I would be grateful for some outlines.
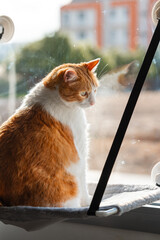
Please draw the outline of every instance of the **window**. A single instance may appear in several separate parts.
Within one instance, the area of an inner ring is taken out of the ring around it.
[[[14,110],[15,106],[19,105],[21,97],[25,95],[29,89],[51,69],[63,53],[64,47],[68,47],[57,31],[61,28],[58,13],[60,14],[60,7],[64,4],[55,3],[54,14],[53,13],[53,3],[47,6],[41,2],[39,11],[37,10],[35,19],[35,10],[36,4],[33,5],[33,10],[29,8],[29,3],[25,2],[25,7],[21,5],[21,15],[18,15],[16,7],[12,10],[8,11],[7,5],[2,6],[6,12],[13,20],[16,26],[16,30],[12,41],[6,44],[0,46],[1,54],[0,76],[1,118],[0,117],[1,124]],[[137,106],[116,163],[115,171],[123,177],[130,173],[139,174],[140,178],[149,180],[149,176],[152,166],[158,161],[159,151],[159,128],[157,123],[160,117],[158,111],[159,94],[158,89],[158,59],[152,67]],[[91,133],[91,159],[89,163],[90,168],[99,171],[101,170],[123,111],[131,90],[131,84],[134,80],[138,70],[137,69],[127,75],[128,83],[128,87],[121,86],[117,80],[110,81],[109,91],[104,87],[97,97],[97,107],[92,111],[87,111],[88,119],[92,124],[90,129]],[[130,52],[129,39],[130,28],[121,26],[113,28],[111,24],[107,34],[110,39],[110,43],[106,41],[104,46],[106,54],[102,61],[98,75],[102,76],[109,71],[136,60],[141,64],[147,45],[147,35],[150,31],[146,32],[137,32],[136,38],[142,38],[137,40],[139,48],[135,49],[134,52]],[[83,28],[79,29],[74,24],[74,28],[67,33],[67,38],[71,37],[73,31],[76,36],[76,39],[83,40],[87,39],[89,32],[91,36],[90,41],[94,40],[94,45],[96,42],[96,35],[91,34],[89,30]],[[108,19],[105,18],[106,24],[119,13],[129,18],[126,6],[119,9],[111,9]],[[61,9],[63,20],[66,25],[72,20],[73,13],[69,4],[67,10]],[[80,10],[77,16],[79,20],[83,21],[86,17],[85,10]],[[82,61],[88,56],[87,51],[83,49],[83,56],[76,61]],[[79,42],[71,42],[71,46],[75,49]],[[66,57],[62,61],[70,61],[73,59],[67,59],[67,55],[64,51]],[[30,22],[24,9],[26,8],[30,17]],[[11,83],[9,79],[16,79],[16,83]],[[146,22],[149,15],[146,12]],[[45,17],[42,19],[42,11]],[[50,44],[52,38],[54,43]],[[94,28],[94,33],[98,30]],[[150,100],[147,105],[146,100]],[[18,4],[18,0],[14,1]],[[7,97],[10,99],[8,103]],[[114,50],[111,49],[114,45]],[[156,54],[155,58],[159,57]],[[106,62],[103,61],[106,57]],[[94,46],[92,50],[94,53]]]
[[[81,10],[78,14],[78,18],[80,21],[84,21],[85,17],[85,13],[82,11]]]
[[[86,33],[82,31],[78,33],[78,39],[82,40],[85,39],[86,39]]]
[[[87,14],[88,8],[83,10],[79,10],[80,1],[74,1],[74,9],[71,1],[67,0],[55,1],[51,0],[47,1],[29,0],[13,0],[13,5],[10,0],[6,0],[1,2],[1,9],[5,15],[11,17],[15,25],[16,30],[12,40],[8,43],[0,46],[0,125],[11,115],[20,104],[22,99],[28,91],[54,67],[65,62],[78,62],[87,61],[101,56],[101,62],[97,71],[97,75],[103,82],[97,94],[97,104],[91,109],[86,110],[87,119],[90,124],[90,154],[89,161],[88,181],[98,181],[102,169],[110,148],[123,112],[132,89],[133,85],[147,48],[153,27],[147,23],[150,17],[150,10],[149,1],[146,1],[146,11],[138,9],[135,21],[143,14],[143,19],[148,25],[144,32],[138,25],[132,40],[130,33],[130,13],[125,6],[119,9],[113,8],[108,9],[105,4],[101,6],[102,13],[100,21],[97,24],[97,18],[92,14],[91,15],[91,24],[94,17],[95,25],[88,27],[86,23],[89,18]],[[159,109],[160,95],[160,65],[159,52],[157,52],[136,107],[114,167],[112,175],[110,179],[110,183],[119,183],[146,184],[151,183],[150,178],[150,173],[152,168],[156,162],[160,161],[160,113]],[[62,18],[63,26],[60,25],[60,15]],[[134,39],[135,47],[130,42]],[[67,28],[71,22],[71,29]],[[106,75],[112,71],[113,75]],[[102,1],[96,1],[97,3],[102,4]],[[85,43],[86,38],[89,42]],[[124,71],[121,72],[123,66]]]
[[[63,15],[63,19],[62,17],[63,20],[63,24],[62,22],[63,26],[68,26],[70,23],[70,16],[68,12],[64,12]]]
[[[117,25],[126,24],[126,22],[129,17],[129,15],[128,8],[124,5],[125,6],[120,7],[122,6],[113,7],[111,8],[109,13],[110,21]]]
[[[95,57],[102,56],[101,64],[99,65],[98,76],[105,78],[106,73],[119,67],[130,63],[135,60],[141,63],[147,47],[148,42],[146,34],[150,34],[151,29],[148,29],[148,33],[144,32],[137,32],[135,38],[139,44],[135,50],[130,52],[130,28],[117,27],[113,28],[109,21],[117,14],[121,14],[129,18],[127,8],[123,7],[119,9],[111,9],[110,14],[104,18],[107,27],[103,30],[101,38],[106,34],[109,38],[103,40],[103,54],[90,44],[91,49],[83,42],[83,47],[78,54],[77,52],[70,59],[69,46],[73,47],[72,54],[74,50],[79,51],[79,42],[76,39],[83,40],[89,39],[90,43],[94,40],[95,45],[98,37],[96,33],[98,29],[94,29],[94,34],[89,30],[82,28],[78,29],[75,25],[69,32],[65,31],[65,36],[58,31],[61,30],[60,21],[60,13],[62,14],[64,23],[67,25],[71,20],[76,11],[72,12],[72,4],[67,6],[65,10],[64,4],[70,3],[67,0],[62,3],[54,3],[54,5],[52,0],[47,7],[44,1],[40,2],[39,9],[34,2],[32,10],[26,0],[19,11],[22,14],[17,14],[17,7],[20,0],[15,0],[15,6],[11,11],[6,2],[2,4],[3,11],[11,17],[15,23],[16,29],[13,39],[8,44],[0,45],[0,104],[1,110],[0,123],[4,122],[20,103],[21,99],[36,82],[44,76],[57,64],[68,61],[81,61],[90,60]],[[114,171],[115,175],[121,176],[123,180],[130,176],[128,181],[133,182],[131,178],[139,179],[143,182],[149,181],[150,176],[150,172],[154,164],[159,161],[160,137],[160,131],[158,123],[160,118],[158,108],[159,96],[159,74],[158,55],[156,55],[142,93],[139,100],[119,154]],[[118,79],[112,79],[109,83],[106,78],[106,86],[102,87],[97,96],[97,105],[91,110],[87,110],[87,115],[91,125],[90,129],[91,135],[91,147],[89,165],[90,169],[100,173],[110,147],[132,87],[135,78],[138,71],[137,66],[132,66],[124,76],[125,86],[121,85]],[[85,10],[80,10],[77,15],[78,19],[83,21],[86,17]],[[73,41],[69,40],[74,33],[77,38]],[[146,13],[146,23],[150,14]],[[104,5],[101,10],[106,10]],[[71,45],[67,45],[69,41]],[[138,11],[137,14],[142,14]],[[92,37],[88,38],[89,34]],[[144,9],[142,11],[144,16]],[[42,12],[44,17],[42,19]]]
[[[110,10],[110,18],[115,18],[116,14],[116,12],[114,8]]]

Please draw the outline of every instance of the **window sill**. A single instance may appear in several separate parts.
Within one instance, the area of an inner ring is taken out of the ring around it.
[[[75,219],[74,221],[66,221],[69,222],[83,224],[93,225],[99,227],[105,227],[122,229],[150,233],[160,234],[160,229],[159,225],[160,217],[160,205],[156,204],[146,205],[140,208],[136,209],[124,214],[121,216],[112,216],[104,218],[105,217],[91,217],[87,219],[83,219],[79,220]]]

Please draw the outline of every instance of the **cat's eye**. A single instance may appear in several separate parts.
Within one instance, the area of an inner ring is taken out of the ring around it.
[[[83,97],[89,96],[88,95],[88,93],[84,91],[79,94]]]

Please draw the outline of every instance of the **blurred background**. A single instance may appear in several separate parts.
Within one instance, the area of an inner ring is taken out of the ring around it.
[[[88,61],[100,57],[101,61],[97,71],[97,75],[101,83],[97,98],[97,103],[94,108],[86,110],[88,120],[90,124],[90,149],[88,181],[97,181],[101,170],[103,166],[112,142],[129,96],[154,30],[151,18],[151,11],[155,0],[66,0],[55,1],[51,0],[44,1],[40,0],[13,0],[15,1],[6,0],[1,3],[0,11],[0,15],[6,15],[13,19],[15,26],[15,33],[11,41],[0,45],[0,124],[2,124],[15,110],[20,104],[25,94],[52,69],[58,65],[68,62],[76,62]],[[154,164],[160,160],[160,109],[159,105],[160,99],[160,52],[158,48],[142,92],[119,154],[114,168],[114,172],[111,177],[111,182],[118,183],[148,183],[150,180],[150,173]]]

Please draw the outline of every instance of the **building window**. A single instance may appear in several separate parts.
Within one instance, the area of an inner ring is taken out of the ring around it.
[[[110,12],[109,16],[110,14],[110,18],[114,18],[116,16],[116,12],[115,9],[111,9]]]
[[[128,17],[128,8],[126,7],[125,6],[122,10],[122,14],[127,17]]]
[[[78,39],[82,40],[86,39],[86,33],[84,31],[80,31],[78,34]]]
[[[70,14],[66,12],[63,14],[63,24],[64,26],[68,26],[70,22]]]
[[[78,16],[79,20],[83,21],[85,18],[85,14],[82,10],[81,12],[79,12]]]
[[[78,12],[77,18],[79,23],[81,24],[86,22],[86,13],[83,11],[79,11],[81,12]]]

